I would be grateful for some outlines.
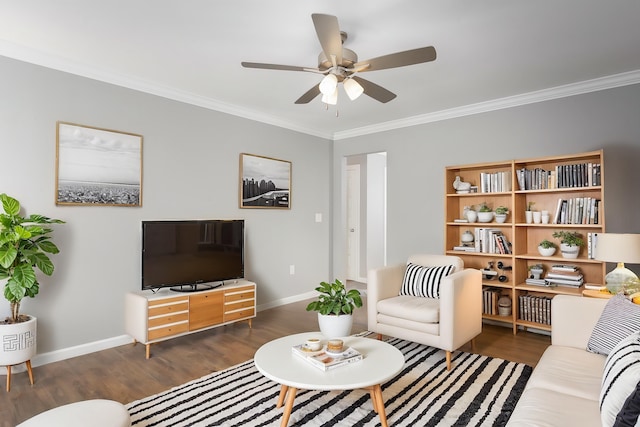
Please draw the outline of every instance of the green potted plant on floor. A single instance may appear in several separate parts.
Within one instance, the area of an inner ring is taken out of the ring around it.
[[[552,236],[559,239],[561,243],[560,248],[563,257],[573,259],[578,257],[581,248],[584,244],[584,240],[582,239],[581,234],[575,231],[570,231],[562,230],[554,232]]]
[[[21,206],[17,200],[5,194],[0,194],[0,201],[4,212],[0,214],[0,282],[4,281],[4,296],[10,305],[11,315],[5,319],[0,319],[0,336],[20,334],[26,334],[27,339],[22,341],[29,344],[24,344],[24,352],[13,350],[7,352],[0,348],[0,365],[12,365],[28,361],[35,352],[36,320],[33,316],[20,314],[20,305],[23,298],[28,297],[34,298],[39,293],[39,284],[36,274],[36,269],[49,277],[54,271],[54,266],[48,254],[55,254],[59,252],[58,247],[51,241],[53,229],[47,225],[63,223],[63,221],[36,214],[25,217],[20,215]]]
[[[327,338],[344,337],[350,334],[353,321],[352,314],[354,309],[362,306],[362,301],[360,292],[356,289],[347,290],[343,283],[337,279],[332,283],[321,282],[319,287],[314,289],[320,293],[317,300],[308,304],[306,311],[317,311],[320,330]]]

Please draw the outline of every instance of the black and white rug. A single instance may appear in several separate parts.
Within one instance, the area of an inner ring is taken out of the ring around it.
[[[382,389],[389,426],[504,426],[512,412],[532,371],[530,366],[474,354],[454,352],[452,371],[447,372],[444,351],[398,339],[387,341],[401,350],[405,357],[405,367],[397,377],[382,385]],[[280,425],[282,410],[274,408],[281,386],[263,377],[250,360],[225,370],[213,373],[159,394],[130,403],[127,407],[131,415],[132,427],[165,426],[236,426],[251,427]],[[343,391],[313,391],[299,390],[288,426],[380,426],[379,418],[373,410],[369,393],[363,390]]]

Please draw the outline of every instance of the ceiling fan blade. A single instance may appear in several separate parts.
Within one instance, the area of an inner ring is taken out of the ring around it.
[[[386,103],[394,99],[397,95],[382,87],[374,83],[357,76],[351,77],[362,86],[365,94],[373,98],[382,103]]]
[[[320,69],[314,68],[295,66],[283,65],[262,63],[246,62],[241,62],[241,65],[246,68],[269,69],[276,70],[295,71],[316,72],[321,73]]]
[[[320,94],[319,85],[316,84],[309,90],[298,99],[295,102],[295,104],[304,104],[308,103],[314,99],[314,98]]]
[[[355,70],[368,64],[370,65],[359,72],[372,71],[393,68],[417,64],[432,61],[436,59],[436,51],[434,47],[429,46],[386,55],[371,59],[358,62],[352,65]]]
[[[332,55],[335,55],[335,61],[338,65],[342,63],[342,40],[337,17],[332,15],[320,14],[312,14],[312,18],[316,31],[319,40],[326,58],[332,58]]]

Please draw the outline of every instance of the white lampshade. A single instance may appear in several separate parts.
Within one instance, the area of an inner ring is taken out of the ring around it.
[[[352,101],[356,99],[364,92],[364,88],[356,81],[350,78],[343,81],[343,85],[346,92],[348,96]]]
[[[323,94],[322,98],[322,102],[331,105],[336,105],[337,103],[338,95],[338,91],[337,86],[332,93],[327,95],[328,94]]]
[[[328,96],[332,94],[336,90],[337,86],[337,77],[333,74],[327,74],[323,79],[319,85],[319,89],[322,94]]]
[[[608,288],[610,292],[615,293],[619,292],[629,280],[638,279],[637,275],[624,266],[624,262],[636,264],[640,264],[640,234],[625,234],[601,233],[597,235],[594,250],[594,258],[601,261],[617,263],[617,267],[606,275],[605,279]]]

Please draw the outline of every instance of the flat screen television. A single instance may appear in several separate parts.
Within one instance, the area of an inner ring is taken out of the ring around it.
[[[169,221],[142,221],[142,290],[153,290],[169,286],[174,291],[189,292],[210,289],[221,285],[226,281],[244,277],[244,220],[173,220]]]

